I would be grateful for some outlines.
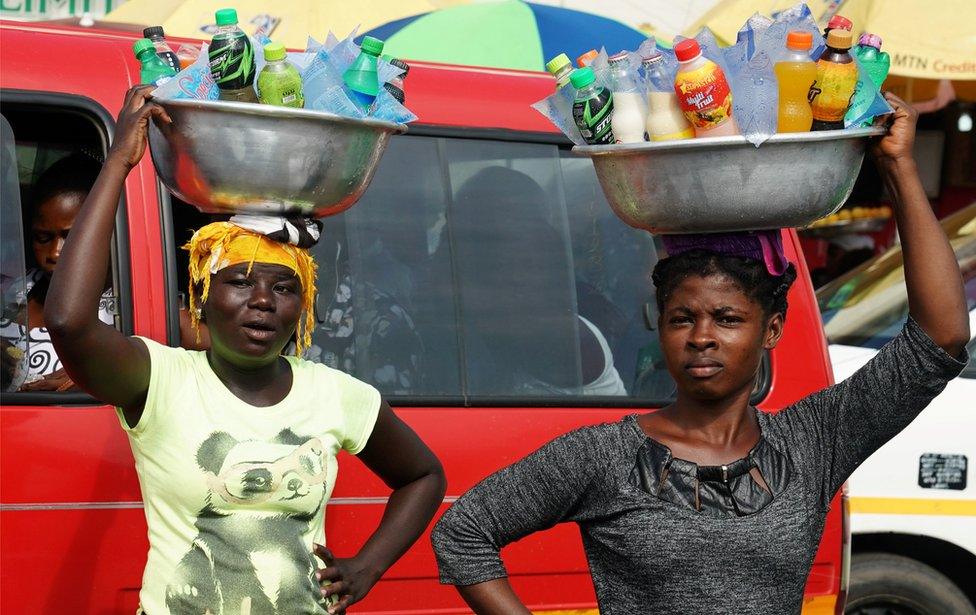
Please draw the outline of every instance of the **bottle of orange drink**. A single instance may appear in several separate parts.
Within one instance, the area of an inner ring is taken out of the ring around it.
[[[812,44],[812,36],[810,32],[790,31],[787,36],[786,46],[788,54],[784,60],[776,63],[774,69],[778,83],[779,94],[778,113],[778,133],[810,131],[813,120],[812,110],[808,97],[809,91],[817,77],[817,66],[809,57]]]

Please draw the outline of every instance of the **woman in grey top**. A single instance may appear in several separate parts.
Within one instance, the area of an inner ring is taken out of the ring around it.
[[[438,524],[432,536],[443,583],[454,584],[477,614],[529,613],[512,590],[499,556],[500,548],[531,533],[568,520],[579,524],[601,612],[605,615],[645,613],[725,613],[732,609],[753,613],[797,613],[801,607],[805,580],[813,562],[832,495],[861,462],[906,426],[965,364],[969,329],[962,279],[954,255],[927,201],[911,154],[917,114],[899,98],[887,95],[895,110],[888,135],[874,145],[874,155],[896,204],[895,213],[903,248],[910,317],[902,332],[851,378],[802,400],[774,415],[758,412],[748,404],[762,353],[775,347],[784,329],[787,290],[796,274],[790,264],[750,259],[728,246],[684,251],[658,262],[654,275],[660,312],[659,333],[668,368],[677,384],[677,401],[658,412],[627,417],[621,422],[580,429],[554,440],[526,458],[484,480],[459,499]]]

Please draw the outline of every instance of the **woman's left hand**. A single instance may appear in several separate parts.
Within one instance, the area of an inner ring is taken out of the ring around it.
[[[55,371],[35,381],[22,385],[19,390],[21,392],[62,392],[77,388],[75,384],[63,368]]]
[[[367,566],[355,557],[351,558],[336,558],[329,549],[322,545],[314,544],[313,553],[326,563],[326,568],[317,570],[316,577],[320,584],[328,582],[320,587],[324,599],[335,595],[339,601],[334,605],[328,607],[328,612],[334,614],[346,613],[346,609],[363,598],[378,580],[378,576]]]
[[[915,132],[918,115],[917,111],[902,99],[887,91],[885,97],[893,109],[893,113],[884,116],[888,130],[886,134],[875,141],[872,148],[875,158],[881,163],[889,163],[901,160],[909,160],[913,158],[913,146],[915,138]]]

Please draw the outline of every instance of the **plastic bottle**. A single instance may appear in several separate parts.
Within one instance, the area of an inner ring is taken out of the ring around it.
[[[844,117],[848,109],[855,91],[858,78],[858,70],[849,52],[852,40],[852,32],[834,28],[828,35],[826,48],[817,63],[817,78],[808,93],[814,119],[812,130],[829,130],[842,129],[844,125]]]
[[[384,42],[373,37],[365,36],[362,41],[360,53],[352,64],[343,75],[343,80],[350,92],[350,99],[366,113],[370,110],[379,92],[380,86],[377,71],[377,60],[383,49]]]
[[[238,17],[235,8],[219,9],[215,14],[217,29],[208,50],[210,71],[219,89],[219,99],[224,101],[257,103],[258,99],[253,87],[256,69],[254,58],[254,51],[249,38],[238,26]]]
[[[682,111],[671,83],[664,69],[664,56],[658,53],[642,60],[642,67],[645,77],[648,111],[645,123],[645,129],[649,139],[655,141],[693,138],[696,134]]]
[[[888,74],[890,67],[890,56],[885,52],[881,52],[882,40],[880,36],[864,32],[860,37],[858,43],[851,52],[859,60],[864,71],[871,80],[871,84],[865,83],[863,74],[859,79],[856,88],[856,92],[846,116],[848,120],[855,121],[869,108],[875,97],[875,93],[883,84]],[[861,123],[870,126],[873,122],[873,118]]]
[[[781,133],[810,131],[813,120],[812,109],[807,96],[817,76],[817,65],[809,57],[812,44],[812,36],[809,32],[799,31],[788,32],[786,44],[787,52],[786,59],[776,63],[774,68],[779,90],[779,98],[777,132]]]
[[[394,77],[382,86],[391,94],[391,96],[401,104],[405,104],[404,82],[408,74],[410,69],[409,65],[400,59],[384,56],[384,58],[391,64],[402,70],[402,74]]]
[[[588,67],[598,56],[599,54],[595,49],[591,49],[577,57],[577,66],[580,68]]]
[[[177,72],[157,55],[155,46],[152,41],[146,38],[143,38],[136,41],[133,46],[133,50],[136,57],[141,62],[140,77],[141,84],[150,84],[158,86],[170,80]]]
[[[674,85],[675,92],[685,116],[694,128],[696,137],[705,137],[737,135],[739,131],[732,116],[732,93],[724,74],[719,66],[702,55],[698,42],[693,39],[685,39],[675,45],[674,50],[679,63]]]
[[[577,90],[573,106],[573,117],[585,142],[592,145],[613,144],[614,140],[611,124],[613,112],[613,96],[610,90],[595,83],[595,76],[592,69],[587,66],[574,71],[571,76],[571,84]]]
[[[570,83],[570,77],[573,70],[572,63],[569,58],[565,53],[560,53],[545,64],[545,69],[556,78],[557,84],[557,91]]]
[[[849,31],[853,31],[853,22],[849,19],[839,14],[835,14],[830,19],[824,31],[824,37],[826,38],[831,30],[838,29]]]
[[[157,55],[177,72],[181,70],[181,64],[178,56],[168,44],[165,39],[164,29],[160,26],[147,27],[143,31],[143,36],[152,41],[155,47]]]
[[[621,52],[608,58],[613,102],[613,109],[611,123],[611,129],[615,139],[614,143],[636,143],[644,141],[646,114],[644,95],[637,76],[637,71],[630,63],[627,52]]]
[[[258,89],[259,101],[263,104],[296,108],[302,108],[304,104],[301,76],[297,68],[288,61],[285,46],[280,43],[270,43],[264,46],[264,55],[266,63],[258,77]]]

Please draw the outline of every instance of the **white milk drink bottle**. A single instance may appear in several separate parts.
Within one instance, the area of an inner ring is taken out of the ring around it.
[[[648,110],[645,127],[649,140],[658,141],[694,138],[694,130],[683,113],[664,67],[664,56],[658,52],[641,60],[645,78]]]
[[[616,143],[636,143],[644,141],[646,109],[642,89],[639,84],[636,68],[631,64],[627,52],[621,52],[608,58],[611,88],[614,103],[611,121],[611,127]]]

